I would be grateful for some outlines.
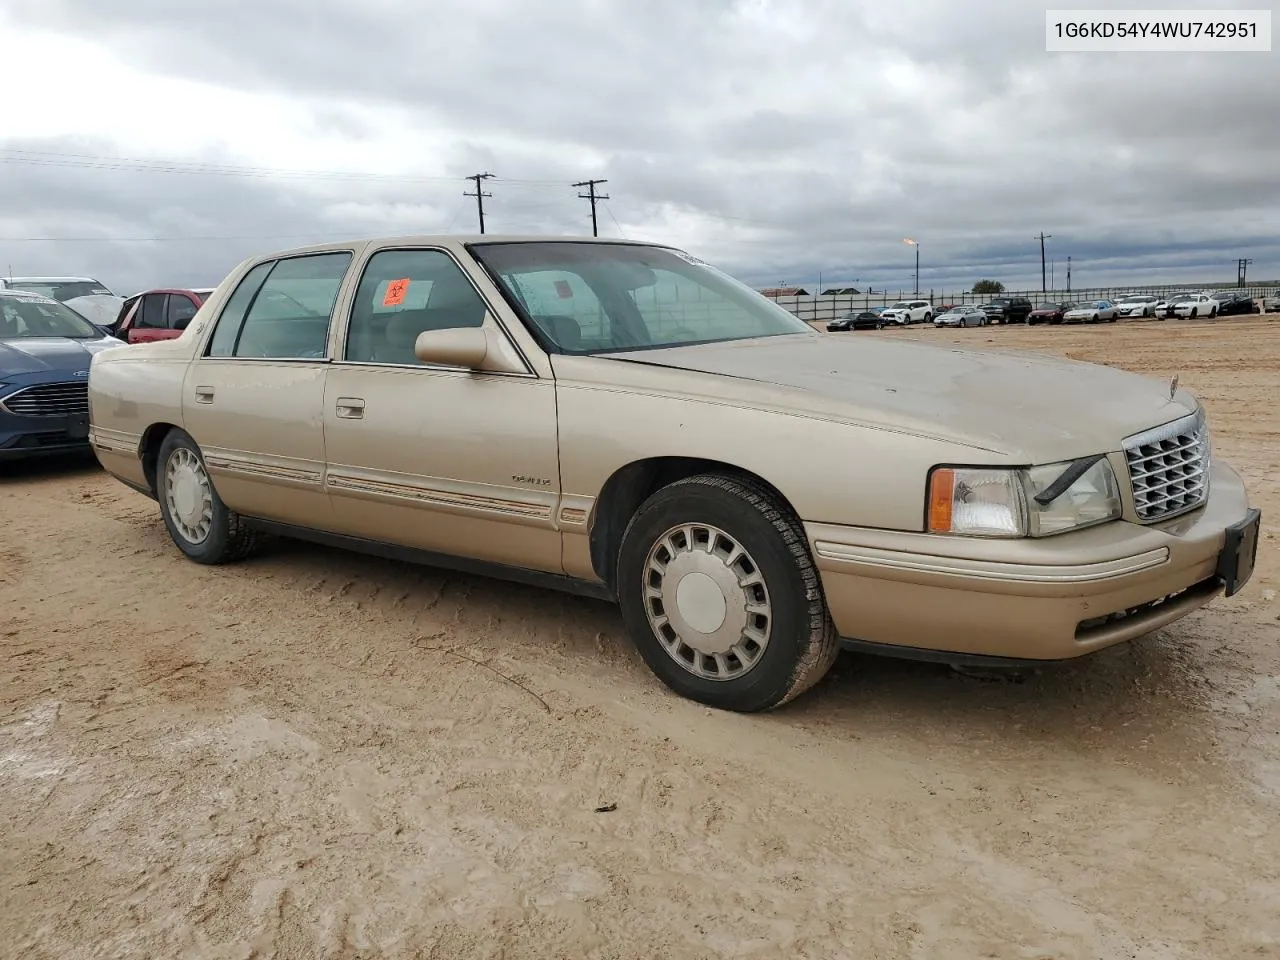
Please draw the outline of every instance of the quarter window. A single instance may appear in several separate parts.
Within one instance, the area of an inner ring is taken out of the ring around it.
[[[212,336],[206,355],[212,357],[229,357],[233,355],[233,350],[247,311],[263,282],[275,264],[273,260],[252,267],[242,279],[224,306]]]
[[[366,266],[354,299],[345,349],[345,360],[359,362],[416,365],[415,341],[420,333],[431,330],[481,327],[488,308],[466,276],[450,256],[439,250],[383,250],[374,254]]]

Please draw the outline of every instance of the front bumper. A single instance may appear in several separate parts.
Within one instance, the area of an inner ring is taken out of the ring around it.
[[[861,650],[871,646],[910,657],[926,652],[938,659],[1058,660],[1076,657],[1147,633],[1190,613],[1223,593],[1220,563],[1228,529],[1250,515],[1246,490],[1236,471],[1221,462],[1214,464],[1209,499],[1199,511],[1152,526],[1119,521],[1043,539],[1005,540],[949,537],[812,523],[804,524],[835,625],[848,646]]]
[[[0,462],[43,456],[89,451],[87,415],[72,418],[64,417],[41,417],[37,418],[19,417],[0,410]]]

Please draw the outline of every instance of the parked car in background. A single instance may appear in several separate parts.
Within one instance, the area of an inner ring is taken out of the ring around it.
[[[982,308],[989,318],[999,324],[1012,323],[1021,323],[1026,321],[1033,308],[1032,302],[1027,297],[999,296],[991,299],[988,303],[984,304]]]
[[[1174,302],[1172,308],[1174,316],[1185,318],[1204,318],[1213,319],[1218,315],[1220,307],[1219,302],[1208,295],[1203,293],[1189,295]]]
[[[87,388],[91,356],[102,350],[123,345],[62,303],[37,294],[9,289],[0,291],[0,461],[76,451],[88,451],[89,422]]]
[[[1156,316],[1157,305],[1160,301],[1158,297],[1151,295],[1131,295],[1123,298],[1116,303],[1117,315],[1121,317],[1130,317],[1151,318]]]
[[[1280,311],[1280,290],[1276,290],[1269,295],[1264,297],[1262,303],[1263,310],[1267,312]]]
[[[881,313],[883,319],[901,325],[932,321],[934,314],[934,310],[930,301],[918,299],[907,301],[899,301]]]
[[[985,312],[979,307],[962,305],[956,306],[934,318],[934,327],[944,327],[955,326],[959,327],[984,326],[989,323],[989,319]]]
[[[2,277],[0,281],[0,289],[19,290],[35,293],[62,302],[79,297],[94,296],[116,296],[106,285],[95,279],[86,277]]]
[[[1250,314],[1261,311],[1250,292],[1238,290],[1216,291],[1209,295],[1218,305],[1218,316]]]
[[[1177,303],[1183,300],[1197,296],[1195,292],[1188,291],[1171,294],[1164,297],[1156,304],[1155,309],[1157,315],[1167,318],[1176,316],[1174,308]]]
[[[1062,320],[1067,323],[1080,322],[1086,323],[1109,322],[1116,322],[1117,308],[1112,301],[1104,299],[1080,303],[1066,311]]]
[[[118,295],[92,294],[68,299],[63,303],[86,319],[110,333],[124,301]]]
[[[1032,326],[1041,323],[1062,324],[1065,313],[1076,306],[1073,301],[1040,303],[1027,315],[1027,323]]]
[[[880,330],[885,326],[886,322],[879,314],[868,310],[852,312],[834,319],[827,324],[826,329],[832,332],[866,329]]]
[[[1071,659],[1148,633],[1244,585],[1253,573],[1260,519],[1237,472],[1210,450],[1206,410],[1186,388],[1101,365],[876,338],[830,338],[760,294],[679,250],[639,241],[482,236],[393,238],[318,245],[254,257],[235,267],[181,338],[97,353],[89,380],[92,446],[107,472],[153,499],[176,550],[201,565],[234,562],[252,553],[263,530],[616,600],[630,638],[653,673],[678,694],[723,710],[761,711],[789,702],[823,678],[843,648],[963,663]]]
[[[142,292],[125,300],[118,314],[113,331],[114,335],[128,343],[140,343],[179,337],[214,288],[194,289],[156,289]]]

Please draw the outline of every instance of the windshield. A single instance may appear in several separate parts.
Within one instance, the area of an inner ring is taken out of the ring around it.
[[[9,288],[35,293],[60,301],[64,301],[84,296],[95,295],[113,295],[111,291],[97,281],[9,281]]]
[[[31,300],[0,296],[0,340],[32,338],[65,337],[80,339],[98,339],[104,336],[102,332],[68,307],[56,302]]]
[[[814,332],[809,325],[749,287],[686,254],[667,248],[626,244],[550,241],[471,244],[470,249],[545,338],[565,353],[586,354]]]

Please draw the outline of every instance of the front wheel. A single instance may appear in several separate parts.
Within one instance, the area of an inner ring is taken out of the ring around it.
[[[188,558],[203,564],[220,564],[244,559],[256,548],[259,538],[257,532],[248,527],[240,516],[227,508],[218,495],[209,477],[200,449],[191,436],[182,430],[174,429],[164,438],[158,455],[156,485],[162,517],[172,540]]]
[[[1198,318],[1198,308],[1193,308],[1190,312],[1189,316],[1192,320]]]
[[[657,490],[641,507],[627,527],[618,559],[616,585],[623,619],[637,649],[651,670],[674,692],[715,708],[754,713],[778,707],[812,687],[828,672],[838,653],[838,638],[826,608],[822,587],[800,524],[774,494],[753,480],[703,473]]]

